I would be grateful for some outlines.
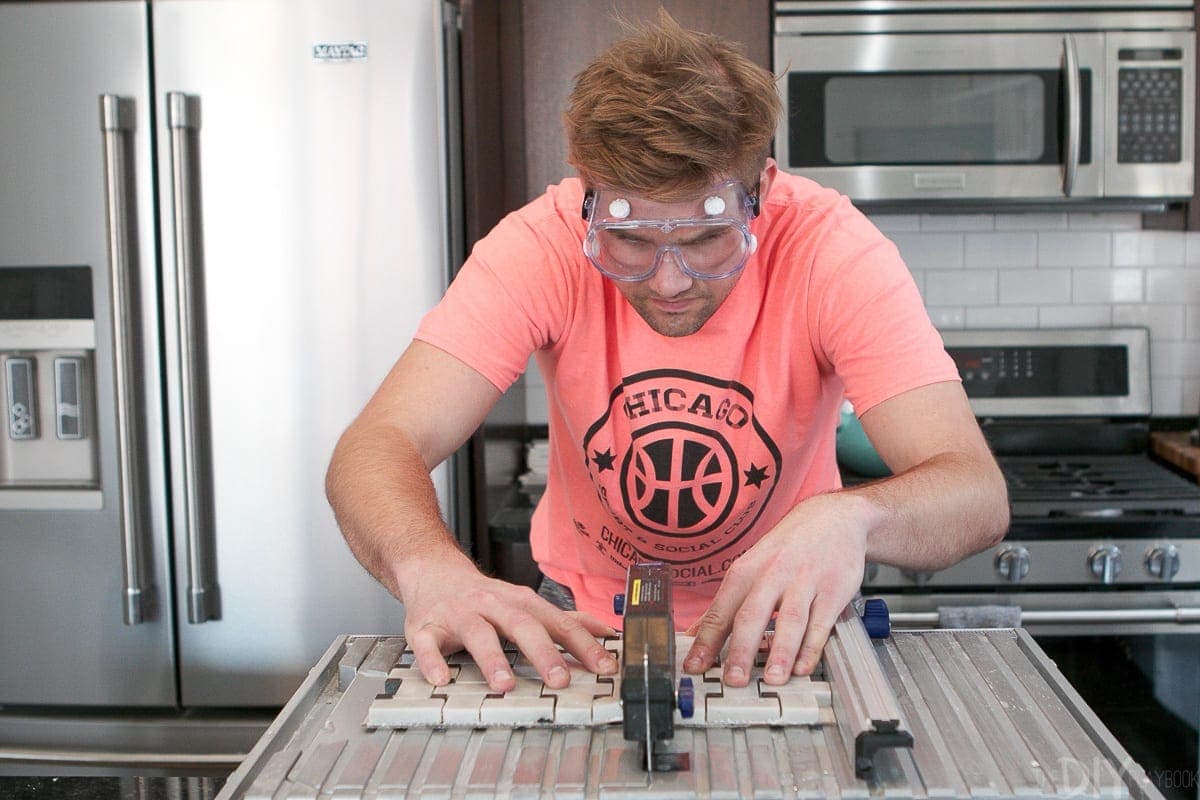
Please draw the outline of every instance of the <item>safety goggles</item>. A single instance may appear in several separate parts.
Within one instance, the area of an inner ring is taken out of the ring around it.
[[[758,213],[757,186],[753,194],[739,181],[727,181],[713,187],[696,201],[693,215],[685,218],[644,218],[636,212],[645,210],[646,202],[616,190],[604,187],[589,189],[585,195],[582,212],[588,226],[583,245],[584,253],[602,274],[614,280],[631,282],[647,280],[656,272],[669,253],[684,273],[696,279],[717,280],[738,274],[757,247],[757,238],[749,231],[749,223]]]

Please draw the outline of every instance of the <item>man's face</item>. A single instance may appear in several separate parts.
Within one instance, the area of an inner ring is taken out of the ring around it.
[[[603,189],[594,194],[591,225],[585,247],[597,267],[616,283],[617,288],[652,329],[664,336],[679,337],[696,333],[730,295],[755,244],[748,228],[750,198],[741,184],[725,182],[689,201],[661,202],[638,197],[620,190]],[[616,276],[644,274],[653,271],[641,280],[616,280]],[[714,279],[696,275],[717,275]]]
[[[635,282],[613,281],[618,289],[650,327],[661,335],[672,337],[681,337],[696,333],[716,311],[732,291],[742,273],[718,280],[704,280],[691,277],[682,271],[674,256],[668,253],[656,273],[646,280]]]

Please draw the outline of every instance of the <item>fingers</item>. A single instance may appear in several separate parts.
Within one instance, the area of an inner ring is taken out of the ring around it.
[[[588,671],[604,675],[616,673],[618,666],[616,659],[597,641],[596,636],[608,636],[615,635],[616,631],[592,617],[578,612],[561,612],[556,609],[551,609],[552,616],[547,625],[553,639],[564,646]]]
[[[437,624],[427,624],[412,633],[406,633],[406,639],[414,654],[415,662],[420,672],[429,682],[441,686],[449,682],[450,673],[441,651],[442,643],[449,638],[449,632]]]
[[[713,665],[733,627],[733,620],[747,593],[747,589],[743,588],[737,573],[736,563],[727,574],[711,605],[696,623],[689,627],[687,633],[696,637],[684,662],[684,671],[695,674],[703,672]]]
[[[809,605],[811,601],[811,594],[804,594],[794,599],[786,598],[781,603],[775,624],[775,630],[764,673],[765,683],[776,685],[786,683],[791,676],[809,623]]]
[[[813,603],[808,624],[794,669],[796,675],[809,675],[816,668],[826,643],[835,623],[843,608],[829,602],[826,598],[818,597]]]

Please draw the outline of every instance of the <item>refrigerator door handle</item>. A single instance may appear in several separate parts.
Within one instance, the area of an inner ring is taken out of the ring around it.
[[[152,607],[154,590],[146,569],[146,556],[139,524],[141,507],[136,474],[137,435],[132,408],[136,391],[134,364],[131,280],[136,238],[131,211],[135,206],[129,179],[128,136],[137,127],[134,100],[111,94],[100,95],[100,124],[103,140],[107,242],[110,283],[110,307],[112,327],[114,392],[118,470],[116,477],[118,498],[117,511],[121,535],[123,570],[123,617],[126,625],[136,625],[147,621]]]
[[[204,322],[201,266],[203,262],[198,141],[200,122],[200,97],[170,91],[166,96],[171,163],[177,325],[181,411],[181,425],[185,534],[188,576],[187,597],[188,622],[194,624],[220,619],[220,592],[216,577],[215,533],[210,508],[211,495],[209,461],[200,432],[207,429],[203,395],[205,384],[203,345],[206,340]]]

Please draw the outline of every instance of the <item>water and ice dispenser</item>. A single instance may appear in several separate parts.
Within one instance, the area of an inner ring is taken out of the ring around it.
[[[0,269],[0,400],[3,404],[4,431],[0,432],[0,507],[10,504],[20,494],[22,506],[40,490],[99,489],[97,434],[95,420],[95,325],[93,311],[91,270],[86,267],[24,267]]]

